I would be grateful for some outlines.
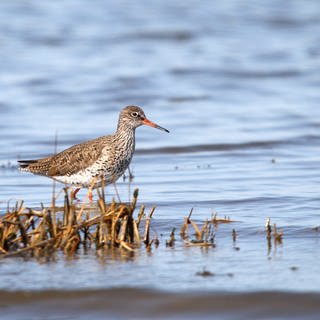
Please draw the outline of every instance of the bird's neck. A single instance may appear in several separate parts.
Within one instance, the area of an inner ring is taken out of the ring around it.
[[[135,128],[133,128],[123,125],[120,122],[117,129],[117,130],[114,136],[116,137],[114,138],[120,142],[118,143],[122,143],[126,144],[129,142],[134,144],[135,140]]]

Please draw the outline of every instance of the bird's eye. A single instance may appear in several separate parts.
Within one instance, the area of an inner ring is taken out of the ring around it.
[[[138,117],[139,113],[138,115],[138,112],[133,112],[130,114],[134,117]]]

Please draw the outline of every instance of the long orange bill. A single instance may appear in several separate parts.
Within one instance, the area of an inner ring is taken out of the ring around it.
[[[153,127],[166,132],[169,133],[169,130],[166,129],[158,125],[147,119],[145,119],[144,118],[143,123],[148,126]]]

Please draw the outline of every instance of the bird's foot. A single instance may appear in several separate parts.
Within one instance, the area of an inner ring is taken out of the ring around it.
[[[77,201],[78,202],[82,201],[76,196],[80,189],[81,188],[77,188],[71,192],[71,197],[72,199]],[[91,191],[88,192],[88,197],[91,203],[93,200],[93,196]]]
[[[77,201],[78,202],[81,200],[76,196],[80,189],[81,188],[76,188],[76,189],[71,191],[71,197],[72,199]]]

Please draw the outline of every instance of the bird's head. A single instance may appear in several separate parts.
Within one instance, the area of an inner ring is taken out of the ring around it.
[[[119,119],[118,128],[123,126],[128,127],[134,129],[142,125],[146,125],[152,127],[162,130],[166,132],[170,132],[168,130],[154,123],[148,119],[146,117],[144,112],[141,107],[135,106],[127,106],[121,111]]]

